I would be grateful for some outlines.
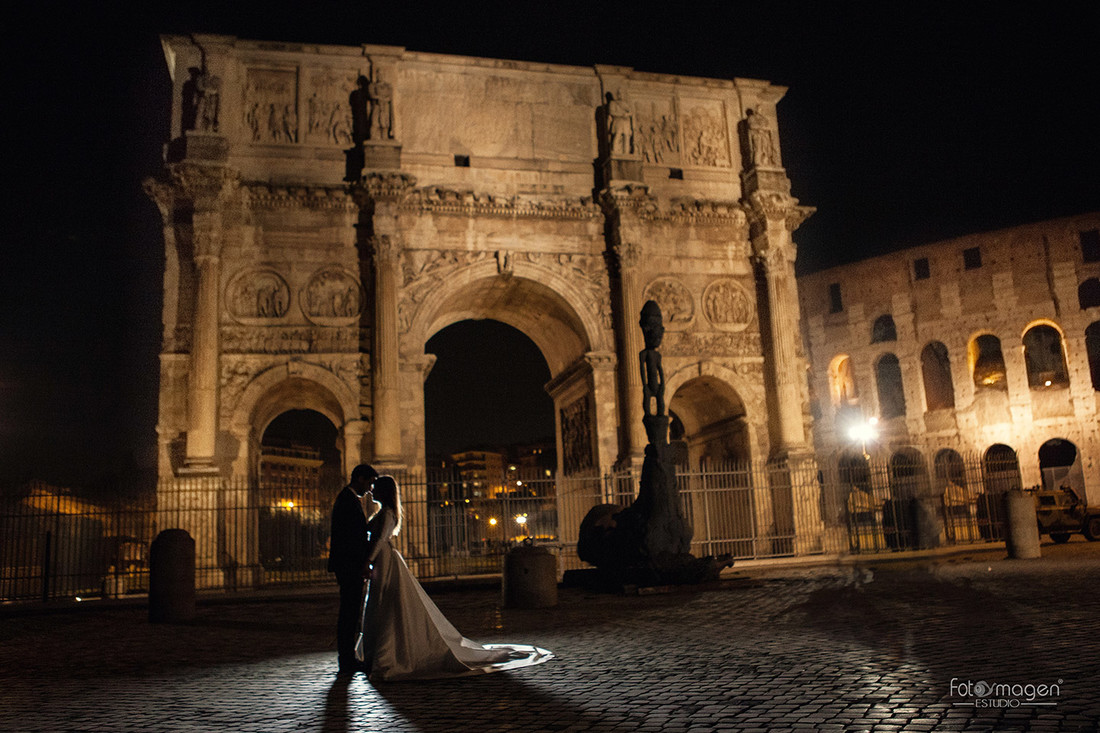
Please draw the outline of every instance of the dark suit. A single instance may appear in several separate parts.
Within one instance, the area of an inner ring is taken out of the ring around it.
[[[338,662],[341,669],[352,669],[356,664],[354,650],[357,638],[364,587],[363,574],[367,559],[368,547],[367,521],[359,497],[349,484],[340,491],[335,501],[332,513],[328,571],[335,573],[340,591],[340,604],[337,625]]]

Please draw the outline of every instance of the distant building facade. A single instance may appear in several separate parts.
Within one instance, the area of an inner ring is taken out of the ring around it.
[[[1014,463],[1014,484],[1075,487],[1100,504],[1100,212],[936,242],[799,277],[804,339],[811,361],[815,446],[821,463],[850,461],[863,452],[889,461],[918,462],[942,495],[964,460],[975,460],[988,475]],[[877,437],[865,444],[851,430],[877,418]]]

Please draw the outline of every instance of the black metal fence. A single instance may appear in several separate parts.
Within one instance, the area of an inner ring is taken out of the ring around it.
[[[89,502],[42,483],[0,499],[0,602],[124,596],[148,592],[148,548],[160,529],[185,528],[196,541],[196,581],[200,589],[228,591],[326,582],[330,510],[339,486],[266,485],[214,476],[164,480],[154,494],[124,503]],[[869,553],[1001,540],[1004,536],[1002,508],[1004,490],[1021,485],[1015,456],[965,458],[952,450],[927,457],[914,450],[878,460],[850,454],[797,465],[731,464],[677,472],[681,506],[693,529],[692,552],[698,556],[728,554],[742,560],[820,553]],[[575,554],[579,526],[587,511],[601,503],[629,504],[635,497],[639,475],[627,471],[595,477],[560,477],[546,470],[502,470],[499,475],[471,477],[458,472],[400,475],[406,521],[396,543],[419,578],[499,573],[507,549],[527,539],[550,547],[559,557],[559,571],[584,566]]]
[[[932,455],[913,449],[902,449],[887,457],[871,457],[850,453],[818,460],[822,478],[822,510],[827,526],[843,528],[847,541],[843,551],[861,553],[920,549],[940,546],[1004,540],[1005,536],[1003,508],[1005,491],[1022,488],[1017,458],[1012,452],[965,456],[953,450],[942,450]]]

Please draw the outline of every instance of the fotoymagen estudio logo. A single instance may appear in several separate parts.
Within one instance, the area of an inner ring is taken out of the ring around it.
[[[953,701],[953,705],[981,708],[1016,708],[1026,706],[1056,706],[1061,693],[1062,678],[1053,683],[1038,684],[1032,683],[1012,683],[963,680],[952,678],[950,682],[950,696],[964,699]]]

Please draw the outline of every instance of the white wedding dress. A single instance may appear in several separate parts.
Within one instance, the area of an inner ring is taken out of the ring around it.
[[[508,644],[480,644],[463,637],[443,615],[412,574],[401,555],[389,542],[396,524],[393,512],[386,507],[371,519],[373,577],[369,582],[356,651],[357,659],[371,663],[370,680],[383,681],[431,679],[473,675],[519,668],[542,663],[555,657],[551,652],[531,645]]]

